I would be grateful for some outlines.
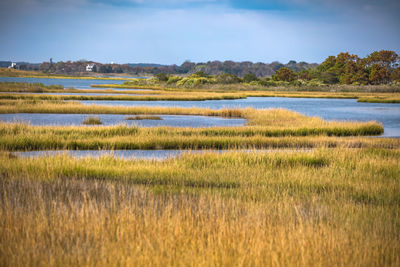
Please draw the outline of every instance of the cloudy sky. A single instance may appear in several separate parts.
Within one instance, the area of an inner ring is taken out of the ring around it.
[[[139,62],[169,64],[180,64],[184,61],[203,62],[214,60],[224,60],[266,62],[279,61],[285,63],[291,60],[321,63],[327,56],[344,51],[364,56],[376,50],[387,49],[400,53],[400,0],[246,0],[106,0],[0,0],[0,60],[39,62],[48,61],[51,56],[54,61],[60,61],[86,59],[100,62],[135,63]]]

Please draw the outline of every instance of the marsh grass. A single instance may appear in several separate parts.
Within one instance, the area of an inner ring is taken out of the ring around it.
[[[134,95],[139,94],[148,94],[150,95],[155,94],[159,94],[160,92],[148,90],[147,91],[129,90],[117,91],[119,90],[103,89],[99,90],[93,89],[83,89],[65,88],[61,85],[54,85],[46,86],[40,83],[34,83],[12,82],[0,82],[0,92],[14,92],[37,93],[77,93],[81,94],[92,93],[105,94],[103,95],[110,94],[123,94],[127,95],[132,94]]]
[[[234,266],[239,265],[262,266],[315,266],[398,266],[400,262],[399,191],[400,151],[381,149],[341,149],[316,150],[311,152],[271,153],[267,154],[230,152],[219,155],[212,153],[199,155],[191,154],[163,161],[125,160],[109,157],[76,159],[65,155],[39,158],[17,158],[5,152],[0,154],[0,266],[45,265],[49,266],[72,265],[137,265]]]
[[[102,123],[99,117],[97,117],[89,116],[86,120],[82,121],[82,124],[87,125],[101,125]]]
[[[87,127],[71,126],[32,126],[20,123],[0,123],[0,148],[10,150],[76,149],[218,149],[247,148],[312,147],[341,146],[356,147],[373,146],[396,147],[399,142],[391,140],[382,140],[374,142],[370,140],[361,138],[343,139],[328,138],[332,136],[351,136],[378,135],[383,133],[383,128],[381,124],[374,122],[327,122],[317,117],[308,117],[295,112],[281,109],[275,109],[257,110],[249,108],[243,109],[227,109],[217,110],[194,108],[131,107],[117,107],[87,106],[77,103],[66,103],[28,102],[18,103],[6,101],[6,105],[0,106],[0,111],[5,113],[14,112],[70,113],[107,114],[147,114],[145,116],[153,116],[157,114],[218,116],[230,118],[247,118],[247,126],[241,127],[185,128],[162,127],[152,128],[140,128],[123,125],[113,126],[106,126],[96,129],[87,129]]]
[[[286,148],[344,147],[378,147],[395,148],[400,147],[400,140],[384,138],[377,139],[357,137],[344,137],[327,136],[326,132],[332,135],[346,135],[361,133],[371,133],[374,129],[374,124],[370,125],[371,129],[364,125],[360,128],[346,129],[328,128],[316,130],[308,129],[271,129],[255,126],[224,128],[175,128],[169,127],[141,128],[124,125],[114,126],[106,126],[91,128],[80,126],[32,126],[21,123],[0,123],[0,149],[11,150],[27,150],[65,149],[78,150],[88,149],[92,150],[105,149],[209,149]]]
[[[164,92],[166,93],[139,95],[128,94],[124,95],[61,95],[39,94],[0,94],[0,99],[19,100],[87,100],[98,100],[121,101],[156,101],[160,100],[171,101],[192,101],[215,100],[234,99],[238,99],[245,98],[244,94],[232,93],[190,93]]]
[[[162,117],[158,116],[150,115],[139,115],[135,116],[129,116],[124,119],[126,120],[163,120]]]
[[[297,129],[310,128],[315,129],[317,133],[319,129],[330,128],[333,136],[335,131],[339,132],[343,132],[341,135],[363,135],[372,130],[371,134],[379,134],[383,133],[383,128],[380,123],[372,122],[361,123],[359,122],[340,122],[334,121],[328,122],[316,117],[310,117],[302,115],[296,112],[283,109],[256,109],[250,108],[238,109],[222,109],[216,110],[205,108],[156,107],[115,107],[95,105],[84,105],[78,102],[65,102],[60,100],[54,101],[28,100],[0,100],[0,113],[37,113],[100,114],[155,115],[163,114],[168,115],[190,115],[217,116],[229,118],[242,118],[247,119],[247,125],[252,126],[263,126],[272,129],[276,128]],[[351,133],[352,130],[347,134],[342,129],[365,129]],[[323,129],[321,133],[327,133]],[[308,134],[306,129],[305,134]]]
[[[251,88],[237,88],[234,86],[231,88],[220,87],[216,88],[172,88],[157,86],[134,86],[106,84],[102,85],[95,85],[96,87],[119,88],[151,89],[154,91],[130,91],[122,92],[113,90],[86,90],[66,89],[62,92],[67,92],[74,93],[78,92],[83,95],[45,95],[46,92],[59,92],[60,87],[54,86],[35,88],[33,85],[29,86],[21,84],[18,88],[18,83],[0,83],[0,91],[5,91],[10,92],[14,91],[19,92],[41,92],[41,95],[23,94],[16,95],[8,94],[0,94],[0,99],[11,99],[15,100],[22,99],[51,100],[107,100],[111,101],[116,100],[136,101],[163,100],[169,101],[178,100],[192,101],[234,99],[240,99],[248,97],[281,97],[304,98],[330,98],[357,99],[361,102],[396,103],[400,103],[400,91],[394,87],[383,89],[378,86],[367,86],[365,90],[358,89],[351,90],[345,86],[341,87],[329,87],[329,90],[322,89],[320,90],[305,89],[303,90],[283,88],[279,89],[264,88],[264,90],[251,90]],[[105,91],[109,93],[117,93],[126,95],[115,96],[106,94],[97,96],[84,95],[86,93],[106,93]],[[145,95],[136,95],[138,94],[147,94]]]
[[[53,85],[47,86],[41,83],[35,83],[15,82],[0,82],[0,92],[39,92],[41,93],[47,91],[61,92],[64,88],[62,85]]]

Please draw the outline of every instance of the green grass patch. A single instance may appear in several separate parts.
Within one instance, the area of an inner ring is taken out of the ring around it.
[[[82,122],[82,124],[87,125],[101,125],[102,123],[99,117],[88,117],[87,119]]]

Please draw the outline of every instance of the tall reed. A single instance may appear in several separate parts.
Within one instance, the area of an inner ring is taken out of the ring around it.
[[[0,153],[0,266],[44,265],[49,266],[76,265],[153,265],[224,266],[247,265],[258,266],[305,265],[398,266],[400,262],[399,194],[400,151],[381,149],[324,149],[310,152],[273,153],[269,154],[231,152],[220,155],[211,153],[200,155],[189,155],[163,161],[123,160],[108,156],[97,159],[89,158],[76,159],[66,156],[38,158],[17,158],[7,153]]]

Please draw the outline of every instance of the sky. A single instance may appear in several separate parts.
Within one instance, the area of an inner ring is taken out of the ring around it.
[[[248,61],[269,63],[275,61],[286,63],[291,60],[321,63],[326,57],[346,51],[363,57],[377,50],[392,50],[400,54],[400,0],[249,0],[245,1],[231,0],[0,0],[0,60],[23,61],[40,63],[53,57],[53,61],[72,61],[84,59],[104,63],[138,63],[181,64],[187,60],[194,62],[204,62],[218,60]]]

